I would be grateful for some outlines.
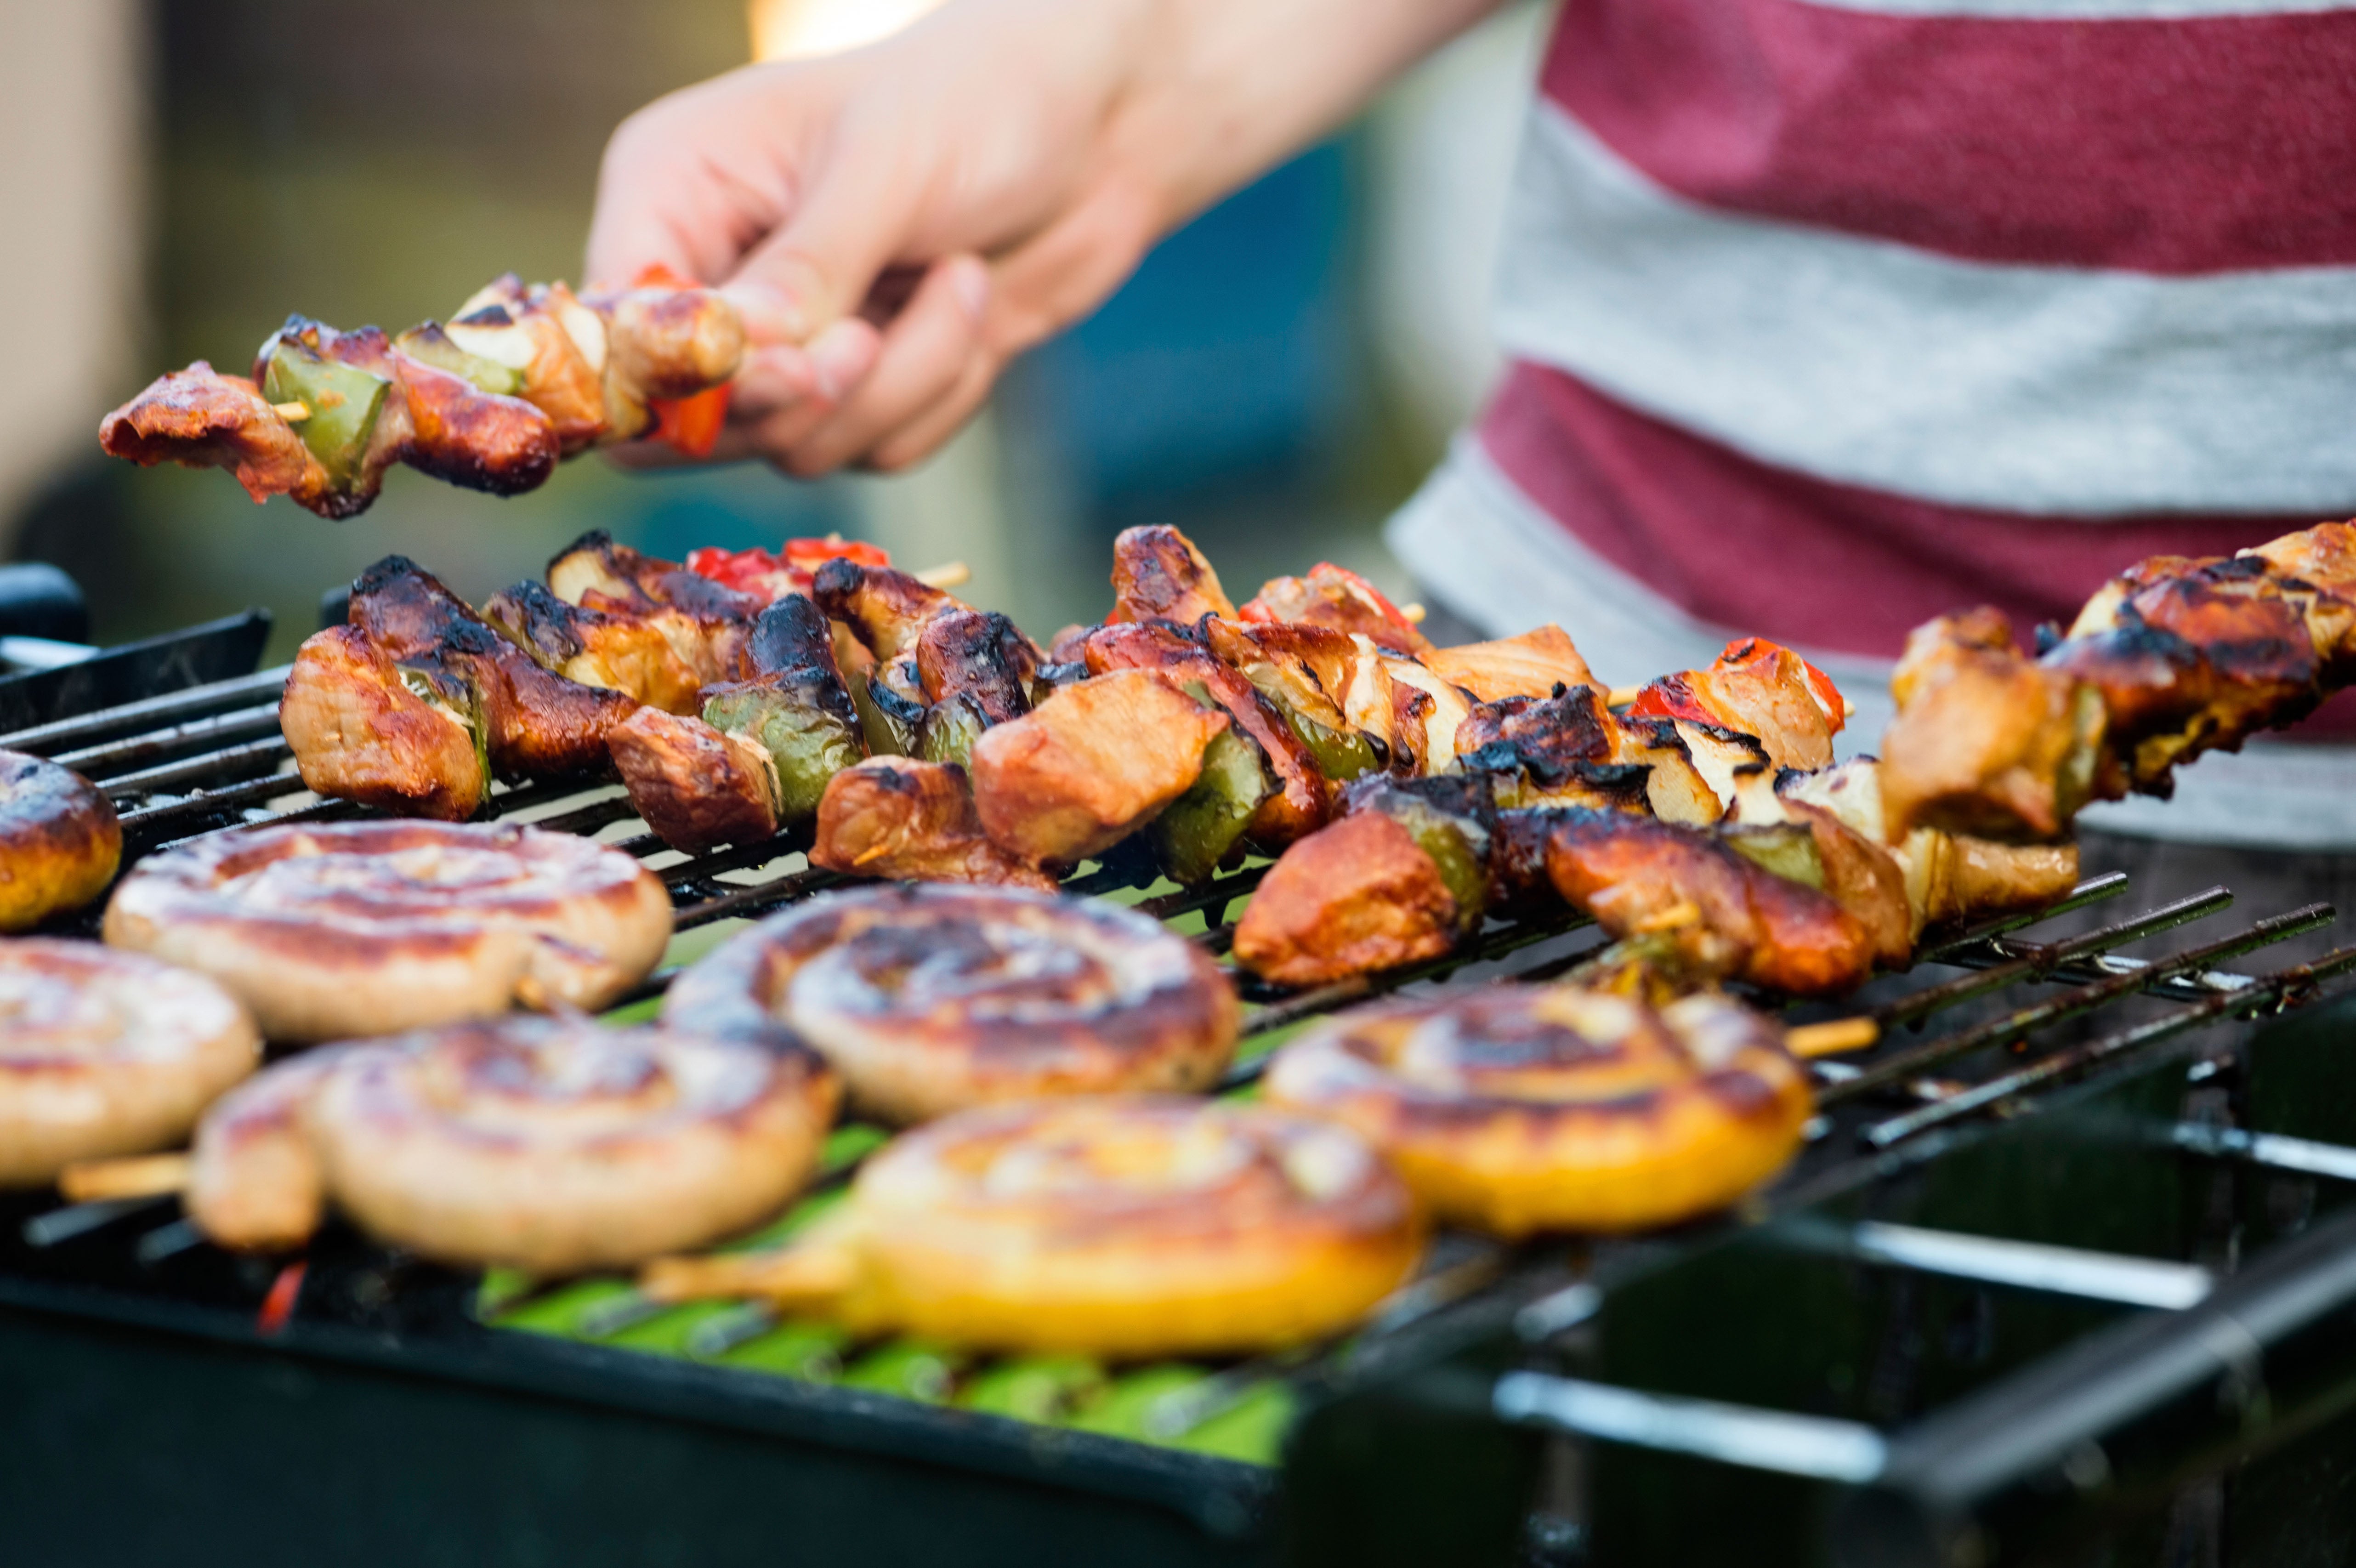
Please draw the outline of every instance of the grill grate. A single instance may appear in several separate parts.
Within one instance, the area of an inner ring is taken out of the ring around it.
[[[1963,972],[1906,992],[1867,1015],[1886,1041],[1863,1067],[1817,1063],[1824,1107],[1811,1147],[1764,1205],[1814,1190],[1897,1143],[2119,1062],[2188,1028],[2307,1002],[2327,979],[2356,966],[2356,949],[2259,978],[2214,967],[2332,919],[2322,905],[2262,919],[2229,936],[2163,960],[2126,958],[2115,950],[2217,914],[2233,901],[2221,887],[2049,944],[2019,935],[2040,921],[2126,894],[2125,877],[2094,877],[2049,910],[1997,918],[1932,942],[1922,962]],[[126,831],[126,862],[193,836],[253,823],[334,821],[369,814],[361,808],[305,794],[276,724],[274,696],[287,675],[285,667],[0,736],[0,745],[50,757],[96,779],[116,802]],[[1072,1369],[1026,1363],[981,1366],[905,1344],[867,1350],[750,1305],[656,1306],[616,1282],[549,1288],[496,1277],[485,1283],[478,1309],[489,1322],[585,1341],[837,1380],[930,1401],[995,1390],[979,1407],[1038,1419],[1070,1420]],[[595,835],[648,862],[673,892],[679,933],[756,917],[842,880],[807,864],[808,833],[687,857],[640,830],[616,786],[541,779],[494,791],[487,814],[557,831]],[[1267,1461],[1295,1386],[1329,1373],[1344,1348],[1329,1347],[1222,1368],[1159,1369],[1089,1384],[1097,1431]],[[1463,975],[1551,979],[1587,958],[1602,941],[1585,918],[1568,911],[1545,918],[1494,923],[1448,959],[1298,993],[1276,991],[1229,967],[1247,1005],[1243,1047],[1222,1089],[1247,1090],[1286,1031],[1311,1019],[1400,989]],[[45,1208],[24,1218],[23,1245],[63,1265],[102,1250],[169,1294],[174,1269],[209,1251],[166,1198]],[[1442,1237],[1427,1271],[1355,1342],[1358,1347],[1475,1297],[1559,1275],[1558,1262],[1467,1237]],[[1232,914],[1265,870],[1249,866],[1192,890],[1153,886],[1151,874],[1103,865],[1071,877],[1068,891],[1120,897],[1223,956],[1233,942]],[[2181,1005],[2095,1037],[2060,1044],[2022,1064],[2000,1053],[2027,1049],[2038,1034],[2139,995]],[[819,1190],[761,1239],[774,1240],[832,1202],[860,1157],[882,1139],[873,1128],[840,1130]],[[2039,998],[1920,1043],[1890,1044],[1889,1034],[2026,985],[2048,988]],[[679,969],[661,969],[620,1005],[626,1013],[651,1006]],[[1931,1079],[1993,1058],[1975,1083]],[[1916,1103],[1890,1116],[1890,1098]],[[94,915],[68,928],[89,934]]]

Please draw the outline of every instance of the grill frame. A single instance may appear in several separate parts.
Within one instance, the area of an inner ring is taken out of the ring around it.
[[[269,1405],[274,1385],[295,1374],[359,1411],[405,1399],[387,1389],[410,1382],[461,1397],[521,1432],[550,1408],[629,1417],[752,1440],[781,1477],[823,1455],[863,1455],[859,1485],[808,1502],[848,1552],[873,1546],[860,1511],[920,1485],[943,1496],[943,1478],[1108,1508],[1087,1557],[1124,1540],[1138,1562],[1266,1560],[1282,1542],[1276,1472],[1172,1448],[486,1326],[449,1305],[451,1278],[402,1266],[342,1232],[313,1251],[359,1294],[440,1305],[417,1316],[353,1306],[305,1314],[273,1336],[254,1326],[252,1270],[203,1249],[185,1224],[159,1223],[169,1205],[134,1203],[80,1216],[34,1202],[13,1206],[0,1255],[0,1340],[20,1360],[27,1346],[91,1369],[134,1340],[150,1359],[167,1342],[192,1409],[226,1400],[242,1409]],[[187,837],[259,822],[327,822],[370,813],[303,794],[266,698],[285,677],[285,666],[0,736],[0,743],[85,768],[119,805],[130,861]],[[2050,945],[2018,934],[2039,920],[2123,891],[2123,881],[2097,881],[2051,911],[1988,921],[1925,951],[1967,972],[1939,989],[1953,1006],[2021,983],[2068,987],[2029,1009],[1975,1027],[1977,1054],[2083,1011],[2145,993],[2185,1005],[2130,1029],[2158,1032],[2070,1059],[2051,1078],[2138,1068],[2137,1053],[2182,1026],[2309,1001],[2329,972],[2303,971],[2277,982],[2208,968],[2247,932],[2194,961],[2148,963],[2108,950],[2222,908],[2228,894]],[[1396,1320],[1349,1348],[1235,1368],[1211,1382],[1282,1378],[1317,1412],[1380,1383],[1387,1367],[1430,1364],[1435,1345],[1477,1339],[1563,1283],[1558,1260],[1539,1248],[1447,1261]],[[1430,964],[1287,996],[1241,976],[1248,1040],[1400,988],[1456,977],[1550,978],[1593,949],[1579,918],[1490,926],[1465,951]],[[1767,1197],[1776,1212],[1938,1156],[1954,1099],[1935,1085],[1917,1092],[1919,1126],[1872,1122],[1833,1069],[1826,1092],[1831,1108],[1809,1153]],[[791,862],[804,838],[678,859],[643,832],[615,843],[656,866],[679,900],[679,931],[764,913],[843,880]],[[632,819],[616,787],[593,781],[533,781],[495,793],[488,813],[555,830],[599,833]],[[1197,941],[1224,953],[1229,913],[1259,875],[1246,869],[1200,889],[1145,897],[1140,907],[1163,919],[1203,918]],[[1462,1455],[1496,1453],[1523,1440],[1485,1419],[1458,1431],[1436,1465],[1461,1475]],[[1687,1237],[1596,1251],[1601,1264],[1708,1244],[1712,1226]],[[1495,1519],[1445,1509],[1458,1547],[1499,1538]],[[1136,890],[1135,872],[1107,866],[1067,882],[1073,892]],[[695,1526],[650,1495],[632,1505],[669,1530]],[[37,1248],[19,1242],[25,1224],[45,1221],[70,1231]],[[605,1560],[591,1536],[562,1532],[568,1554]],[[1223,1088],[1241,1088],[1256,1078],[1264,1056],[1241,1061]],[[192,1299],[186,1263],[195,1252],[214,1259]],[[1025,1542],[1050,1525],[1052,1507],[1006,1537]],[[625,1002],[650,1000],[677,971],[664,969]],[[1882,1009],[1891,1026],[1925,1008],[1901,999]],[[70,934],[94,934],[95,911],[59,923]],[[943,1548],[971,1544],[954,1523],[937,1537]]]

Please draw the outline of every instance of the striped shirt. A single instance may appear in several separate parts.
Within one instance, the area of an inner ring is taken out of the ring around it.
[[[1979,602],[2005,608],[2020,630],[2071,616],[2102,580],[2147,553],[2220,554],[2356,508],[2356,4],[2315,0],[1565,0],[1516,170],[1495,310],[1512,367],[1484,414],[1390,531],[1394,549],[1435,595],[1499,632],[1558,618],[1605,678],[1620,683],[1704,661],[1737,631],[1788,641],[1831,669],[1862,711],[1850,734],[1869,749],[1888,713],[1886,673],[1909,628]],[[2356,749],[2273,740],[2182,771],[2177,799],[2096,808],[2090,825],[2220,842],[2356,849]]]

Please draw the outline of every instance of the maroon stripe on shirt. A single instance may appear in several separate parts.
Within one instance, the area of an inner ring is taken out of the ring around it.
[[[2222,555],[2314,523],[2315,518],[2138,518],[2087,522],[1941,505],[1822,480],[1763,464],[1620,404],[1562,371],[1525,362],[1514,365],[1479,424],[1484,451],[1517,489],[1589,550],[1691,616],[1726,628],[1827,651],[1894,659],[1911,628],[1936,616],[1987,603],[2005,610],[2024,643],[2040,622],[2070,623],[2085,599],[2108,577],[2149,554]],[[2356,735],[2356,701],[2337,700],[2304,734]]]
[[[1567,0],[1543,69],[1541,91],[1654,180],[1702,205],[1875,236],[1968,259],[2178,274],[2356,262],[2356,12],[2099,21],[1895,16],[1779,0]]]

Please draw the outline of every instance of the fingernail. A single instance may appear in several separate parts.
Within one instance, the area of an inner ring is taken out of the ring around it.
[[[818,392],[830,403],[839,403],[865,377],[873,366],[880,341],[873,328],[862,321],[852,319],[840,322],[821,332],[807,350],[816,376]]]
[[[977,257],[963,257],[951,263],[950,285],[957,301],[977,325],[985,317],[991,289],[991,279],[987,264]]]
[[[809,334],[809,317],[798,302],[784,290],[769,283],[746,281],[728,285],[719,292],[736,307],[749,339],[759,344],[791,344],[803,342]]]

